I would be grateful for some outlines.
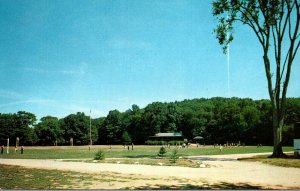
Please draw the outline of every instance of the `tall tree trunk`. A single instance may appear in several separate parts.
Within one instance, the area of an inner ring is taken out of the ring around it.
[[[274,108],[272,108],[273,112],[273,135],[274,139],[273,152],[271,156],[269,157],[274,158],[280,158],[285,157],[287,156],[283,153],[282,146],[282,130],[284,122],[284,120],[283,116],[280,115],[280,112],[278,112],[278,109]]]
[[[285,103],[286,96],[280,99],[280,81],[275,84],[275,88],[273,91],[272,76],[270,66],[270,61],[268,55],[268,43],[267,43],[264,48],[264,60],[266,75],[268,83],[268,89],[272,105],[272,117],[273,123],[272,121],[273,131],[273,139],[274,137],[273,151],[272,155],[270,157],[274,158],[278,158],[285,157],[285,156],[282,149],[282,130],[284,122],[284,116],[285,104],[281,105],[281,103]],[[277,76],[278,79],[281,76]]]

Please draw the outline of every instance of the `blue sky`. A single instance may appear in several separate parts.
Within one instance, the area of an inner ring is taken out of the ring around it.
[[[261,47],[253,33],[247,27],[239,26],[235,32],[235,38],[230,48],[230,93],[227,87],[227,56],[223,54],[222,49],[215,38],[213,30],[217,23],[216,19],[212,15],[212,1],[206,0],[150,0],[99,0],[95,1],[73,0],[0,0],[0,113],[12,113],[23,110],[36,114],[38,118],[48,115],[56,116],[60,118],[78,111],[88,113],[92,109],[92,117],[106,116],[109,110],[117,109],[123,111],[129,109],[133,103],[143,107],[154,101],[170,102],[203,97],[207,98],[219,96],[225,97],[230,96],[258,99],[268,98],[267,86],[262,59]],[[300,97],[299,55],[294,64],[288,92],[289,97]]]

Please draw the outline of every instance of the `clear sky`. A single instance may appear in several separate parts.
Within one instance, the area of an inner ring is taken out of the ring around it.
[[[79,111],[88,114],[92,109],[92,117],[106,116],[110,110],[116,109],[124,111],[130,108],[132,104],[138,104],[141,108],[154,101],[170,102],[203,97],[207,98],[219,96],[226,97],[230,96],[257,99],[268,98],[266,78],[264,74],[261,48],[253,32],[246,27],[241,26],[236,29],[235,38],[230,48],[230,93],[227,87],[227,59],[216,39],[213,30],[217,22],[212,15],[212,1],[206,0],[100,0],[93,1],[78,0],[0,0],[0,113],[12,113],[23,110],[36,114],[38,118],[48,115],[56,116],[60,118]],[[300,69],[298,56],[294,64],[288,92],[288,97],[300,97]]]

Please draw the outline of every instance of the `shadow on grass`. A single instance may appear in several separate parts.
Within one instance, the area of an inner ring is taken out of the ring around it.
[[[220,182],[219,184],[207,184],[199,185],[185,184],[173,186],[159,185],[144,186],[140,187],[136,187],[133,189],[142,190],[150,190],[148,189],[155,190],[190,190],[217,189],[233,189],[237,190],[252,189],[267,189],[260,186],[253,185],[242,183],[236,184],[224,182]]]
[[[294,154],[288,154],[287,153],[286,158],[270,158],[266,155],[250,157],[251,158],[242,158],[237,160],[244,161],[261,162],[266,164],[271,165],[283,167],[287,167],[300,168],[300,159],[295,158],[293,155]]]

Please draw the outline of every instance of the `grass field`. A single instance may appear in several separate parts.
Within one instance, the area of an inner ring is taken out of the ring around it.
[[[249,158],[241,159],[241,161],[251,161],[255,162],[257,161],[262,162],[266,164],[278,166],[285,167],[289,167],[300,168],[300,160],[299,158],[295,159],[293,154],[288,154],[286,158],[268,158],[268,156],[266,155],[257,156]]]
[[[108,146],[93,146],[90,151],[87,146],[80,146],[68,147],[64,146],[54,147],[25,147],[24,154],[20,154],[20,150],[15,154],[13,147],[7,155],[5,150],[4,154],[0,154],[0,158],[8,158],[31,159],[78,159],[83,158],[90,159],[94,158],[95,155],[98,150],[103,150],[106,158],[155,158],[159,150],[160,146],[135,146],[133,150],[127,150],[120,145],[118,146],[112,146],[112,149]],[[178,155],[181,156],[209,155],[230,154],[255,153],[268,152],[272,152],[273,147],[269,146],[265,146],[257,148],[256,146],[235,147],[229,148],[223,148],[222,152],[219,151],[219,148],[211,146],[207,146],[203,147],[196,148],[198,147],[191,147],[183,149],[178,149]],[[169,157],[174,147],[170,149],[167,149],[166,157]],[[294,150],[292,147],[284,147],[283,149],[285,152]]]
[[[29,169],[22,167],[6,165],[0,165],[1,169],[0,174],[0,189],[54,189],[61,188],[59,189],[68,188],[66,185],[73,185],[73,180],[76,181],[76,177],[74,172],[64,172],[56,170],[49,170]]]

